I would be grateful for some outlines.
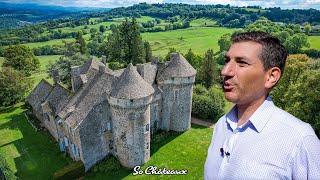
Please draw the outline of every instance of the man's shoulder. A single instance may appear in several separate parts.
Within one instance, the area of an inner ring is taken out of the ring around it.
[[[293,132],[297,135],[301,137],[307,136],[310,135],[314,135],[315,133],[313,129],[310,124],[303,121],[286,111],[276,106],[275,106],[273,115],[272,116],[271,121],[277,125],[277,126],[282,127],[288,131]]]

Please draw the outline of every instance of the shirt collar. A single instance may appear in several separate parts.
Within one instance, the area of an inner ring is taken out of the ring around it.
[[[256,130],[256,131],[260,133],[266,125],[272,114],[273,108],[275,106],[270,96],[268,96],[265,100],[259,107],[251,116],[249,119],[249,121],[243,125],[239,127],[237,127],[238,118],[237,115],[237,109],[236,104],[226,115],[226,121],[232,130],[244,128],[245,127],[250,123],[253,125]]]

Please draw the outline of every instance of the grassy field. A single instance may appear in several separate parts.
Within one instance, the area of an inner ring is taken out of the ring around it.
[[[217,40],[224,34],[227,33],[231,33],[235,31],[235,29],[224,28],[218,27],[191,27],[193,28],[184,29],[153,33],[143,33],[142,35],[143,39],[149,41],[151,45],[154,55],[159,56],[163,56],[168,53],[169,48],[175,48],[182,53],[186,53],[190,47],[196,53],[201,54],[205,54],[203,53],[211,47],[216,53],[219,49]]]
[[[46,72],[47,66],[48,65],[51,63],[53,63],[59,59],[60,55],[52,55],[48,56],[37,56],[40,62],[40,67],[39,71],[33,74],[30,78],[32,78],[35,87],[43,78],[48,80],[48,81],[52,83],[53,82],[52,79],[49,79]]]
[[[310,49],[311,48],[320,50],[320,36],[309,36]]]
[[[67,38],[65,39],[56,39],[48,41],[42,42],[38,42],[30,43],[22,44],[25,45],[31,48],[41,47],[47,45],[51,45],[49,46],[56,45],[62,45],[64,44],[63,41],[69,42],[74,41],[76,40],[73,38]]]
[[[52,176],[55,171],[68,164],[71,160],[65,157],[59,150],[57,144],[47,132],[36,132],[27,121],[23,112],[24,110],[21,105],[16,105],[18,106],[8,108],[0,111],[0,152],[5,158],[8,163],[10,168],[18,177],[22,177],[22,179],[47,179]]]
[[[195,27],[202,27],[211,26],[215,26],[218,24],[216,24],[217,22],[213,20],[209,19],[201,18],[193,20],[190,22],[190,26]]]

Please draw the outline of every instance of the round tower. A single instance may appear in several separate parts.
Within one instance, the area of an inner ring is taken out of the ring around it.
[[[142,164],[149,160],[150,156],[150,104],[152,100],[152,94],[154,93],[154,89],[140,76],[135,67],[131,64],[130,64],[116,81],[109,98],[109,102],[113,121],[114,151],[114,152],[123,166],[133,168],[134,166]]]
[[[170,61],[161,68],[157,76],[157,82],[160,88],[163,91],[162,96],[162,121],[161,128],[168,131],[169,130],[179,131],[179,132],[188,130],[191,125],[192,94],[193,84],[195,81],[196,70],[191,66],[183,56],[178,53],[172,53]]]

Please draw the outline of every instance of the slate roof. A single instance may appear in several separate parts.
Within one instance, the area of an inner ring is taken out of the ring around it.
[[[99,61],[94,59],[95,58],[91,58],[82,66],[81,67],[80,74],[85,74],[91,69],[99,70],[99,65],[104,65],[103,63]]]
[[[33,108],[35,110],[38,112],[42,112],[41,109],[41,103],[44,102],[47,97],[50,93],[52,91],[53,87],[50,83],[43,79],[39,83],[33,90],[27,98],[27,101]]]
[[[137,65],[137,70],[141,76],[145,81],[151,85],[154,83],[156,77],[157,71],[157,66],[156,64],[152,64],[150,61],[149,63],[141,64]]]
[[[49,104],[49,105],[52,110],[54,114],[57,114],[62,110],[69,100],[72,94],[72,93],[61,85],[59,84],[55,84],[54,87],[51,92],[46,99],[46,100]]]
[[[99,73],[93,78],[91,82],[87,83],[77,94],[70,102],[66,108],[58,115],[60,116],[64,116],[65,119],[66,117],[66,122],[70,127],[74,128],[80,124],[87,116],[95,105],[105,100],[107,96],[110,92],[112,88],[113,83],[115,80],[114,76],[111,75],[107,73],[102,73],[104,74]],[[67,109],[71,109],[70,113]]]
[[[146,82],[139,74],[134,66],[130,63],[128,66],[121,75],[118,80],[111,92],[111,96],[120,99],[138,99],[149,96],[150,95],[154,93],[154,90],[151,85]]]
[[[196,74],[196,70],[191,66],[183,56],[178,53],[171,53],[171,59],[165,67],[161,70],[158,71],[160,71],[157,76],[157,80],[166,80],[171,78],[172,77],[190,77],[195,75]]]

